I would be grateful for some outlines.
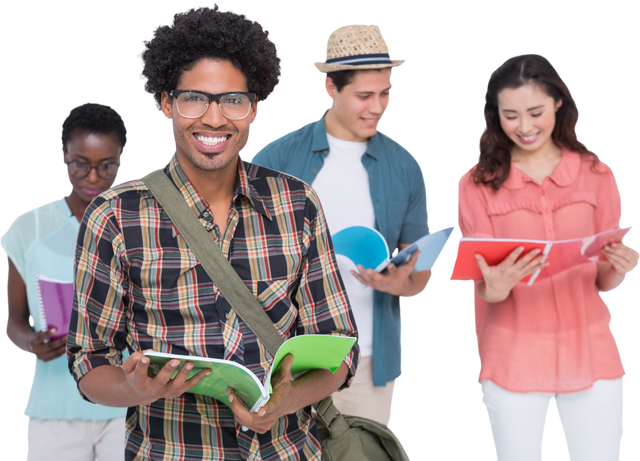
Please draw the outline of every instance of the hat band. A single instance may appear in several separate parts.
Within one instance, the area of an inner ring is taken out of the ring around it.
[[[357,55],[340,57],[331,59],[327,59],[326,63],[329,64],[354,65],[355,66],[361,65],[378,64],[393,64],[388,54],[384,54],[375,54]]]

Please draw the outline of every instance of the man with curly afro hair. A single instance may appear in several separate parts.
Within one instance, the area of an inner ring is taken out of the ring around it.
[[[310,405],[351,383],[359,357],[358,345],[352,348],[334,374],[327,369],[309,371],[292,380],[293,355],[287,355],[269,383],[265,383],[273,357],[222,294],[143,179],[122,184],[98,196],[89,207],[79,231],[76,258],[76,304],[73,311],[68,343],[69,365],[84,398],[103,405],[127,407],[125,460],[222,460],[321,460],[320,442]],[[220,250],[267,315],[282,339],[308,334],[355,336],[355,324],[338,270],[320,202],[310,186],[290,176],[241,161],[238,154],[245,145],[260,101],[265,100],[279,80],[279,62],[274,45],[260,25],[232,12],[220,12],[217,7],[192,10],[175,16],[173,25],[158,28],[143,54],[146,89],[153,94],[162,113],[172,120],[176,153],[158,176],[169,179],[169,189],[189,208],[210,237],[209,245]],[[189,391],[204,379],[216,385],[223,379],[208,368],[196,369],[193,362],[171,359],[163,366],[152,365],[144,350],[227,360],[246,367],[274,391],[263,407],[235,393],[234,384],[225,384],[217,398]],[[125,348],[131,356],[123,358]]]

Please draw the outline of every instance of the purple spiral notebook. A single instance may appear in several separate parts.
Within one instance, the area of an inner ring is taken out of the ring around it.
[[[49,339],[52,340],[65,336],[69,330],[69,324],[73,305],[74,287],[73,282],[61,281],[40,275],[36,277],[38,293],[39,307],[41,323],[43,330],[54,328],[58,329],[56,334]]]

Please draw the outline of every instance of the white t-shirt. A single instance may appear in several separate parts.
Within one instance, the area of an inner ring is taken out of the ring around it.
[[[370,192],[369,176],[361,161],[367,147],[367,142],[352,142],[341,140],[327,134],[329,146],[329,154],[325,157],[323,165],[312,184],[321,201],[329,229],[332,235],[347,227],[356,226],[365,226],[373,228],[375,224],[375,216]],[[373,300],[374,290],[363,285],[351,274],[351,270],[358,271],[354,264],[347,258],[341,255],[336,255],[338,264],[356,322],[359,335],[358,342],[362,356],[372,356],[373,316]]]

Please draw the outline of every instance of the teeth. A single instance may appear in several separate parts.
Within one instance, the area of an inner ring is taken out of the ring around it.
[[[526,141],[533,141],[531,140],[535,139],[536,135],[532,135],[527,137],[521,136],[521,140],[522,139]]]
[[[218,137],[209,137],[200,135],[196,135],[196,139],[197,139],[204,144],[208,146],[214,146],[226,140],[228,136]]]

